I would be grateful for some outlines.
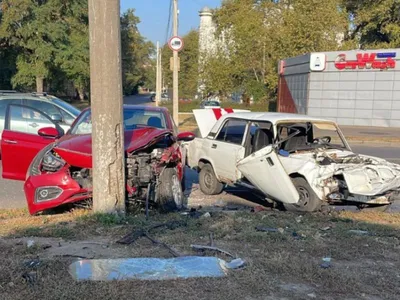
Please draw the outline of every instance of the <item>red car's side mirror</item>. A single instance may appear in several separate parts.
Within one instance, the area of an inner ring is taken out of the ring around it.
[[[194,133],[190,132],[181,132],[183,133],[179,133],[177,137],[177,140],[180,141],[188,142],[194,140],[196,136],[195,135]]]
[[[45,137],[47,137],[56,138],[60,136],[60,135],[57,129],[52,127],[46,127],[38,130],[38,135]]]

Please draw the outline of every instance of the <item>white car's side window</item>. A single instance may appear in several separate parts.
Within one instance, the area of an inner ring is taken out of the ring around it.
[[[247,121],[245,120],[239,120],[231,119],[226,122],[223,126],[216,138],[217,141],[219,141],[236,144],[241,145],[246,131]]]

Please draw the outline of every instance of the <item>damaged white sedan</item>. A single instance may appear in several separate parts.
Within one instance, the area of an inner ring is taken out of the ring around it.
[[[348,202],[356,205],[361,208],[372,208],[383,210],[389,206],[398,195],[400,190],[400,165],[394,164],[382,159],[353,153],[345,138],[336,123],[328,120],[313,118],[305,115],[272,113],[262,113],[216,109],[210,110],[193,110],[201,136],[188,144],[188,166],[199,171],[199,184],[203,194],[214,195],[221,193],[225,185],[240,185],[260,191],[267,199],[283,204],[287,210],[298,211],[315,211],[320,209],[323,204],[328,204]]]

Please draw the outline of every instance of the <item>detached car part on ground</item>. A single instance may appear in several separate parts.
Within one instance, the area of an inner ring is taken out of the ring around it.
[[[325,203],[352,203],[362,208],[371,208],[383,210],[398,197],[400,189],[400,166],[379,158],[354,154],[336,123],[331,121],[293,114],[240,112],[230,110],[212,109],[210,110],[193,110],[202,138],[197,138],[188,145],[188,165],[200,172],[199,181],[201,190],[206,194],[217,194],[221,192],[225,184],[244,186],[263,193],[267,198],[283,204],[288,210],[301,211],[316,211]],[[209,122],[212,118],[216,122]]]
[[[13,131],[12,109],[19,107],[12,104],[8,109],[5,128],[2,141],[3,165],[3,178],[26,180],[24,188],[29,210],[31,214],[65,204],[90,199],[92,194],[91,113],[89,109],[83,111],[65,136],[62,130],[55,122],[54,128],[50,127],[39,130],[37,135]],[[182,141],[191,141],[195,136],[191,133],[185,133],[177,134],[176,128],[168,111],[164,108],[133,106],[124,106],[125,149],[126,157],[126,186],[128,203],[135,203],[145,201],[148,196],[152,202],[156,202],[161,210],[170,210],[181,207],[183,203],[183,193],[181,183],[184,179],[183,174],[184,154],[180,145]],[[46,115],[38,111],[45,117]]]

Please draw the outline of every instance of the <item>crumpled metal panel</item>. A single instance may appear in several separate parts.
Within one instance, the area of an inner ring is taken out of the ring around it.
[[[240,259],[235,259],[229,263],[215,257],[206,257],[188,256],[169,259],[151,258],[106,259],[84,260],[77,261],[71,264],[69,268],[69,272],[75,280],[82,281],[82,280],[99,281],[126,280],[160,280],[183,279],[201,277],[223,277],[227,275],[228,269],[234,269],[244,266],[244,261]]]

